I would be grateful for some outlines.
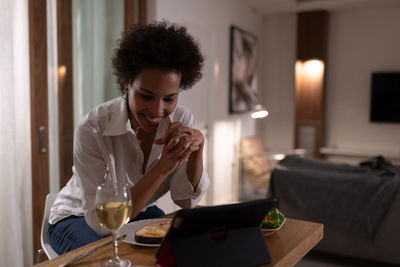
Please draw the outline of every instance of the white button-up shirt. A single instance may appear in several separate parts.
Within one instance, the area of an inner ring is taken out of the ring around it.
[[[104,182],[107,167],[112,175],[114,172],[118,183],[126,183],[132,186],[138,182],[148,170],[156,164],[162,153],[163,145],[153,144],[145,172],[143,172],[143,166],[144,156],[128,117],[128,109],[127,100],[119,97],[94,108],[78,125],[75,132],[73,153],[74,157],[73,175],[67,184],[59,193],[51,209],[49,223],[54,224],[60,220],[72,215],[84,217],[89,226],[102,236],[108,232],[101,228],[95,210],[96,205],[95,200],[96,186]],[[145,208],[151,205],[168,191],[170,191],[172,200],[183,208],[191,208],[198,204],[209,185],[209,179],[207,173],[203,170],[202,176],[195,191],[186,175],[186,162],[165,179],[150,200]],[[192,113],[187,109],[177,106],[174,112],[168,117],[161,121],[157,129],[156,139],[162,137],[171,122],[180,122],[191,128],[195,128],[195,122]]]

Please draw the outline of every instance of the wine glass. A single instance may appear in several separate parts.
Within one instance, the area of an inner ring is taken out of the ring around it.
[[[114,183],[110,181],[106,181],[105,183],[98,186],[96,192],[96,212],[100,222],[100,225],[106,229],[112,232],[114,251],[114,256],[101,262],[100,266],[105,267],[112,267],[121,266],[126,267],[131,266],[131,262],[128,260],[119,258],[118,253],[118,232],[128,221],[129,223],[132,207],[132,203],[129,186],[124,184],[125,185]]]

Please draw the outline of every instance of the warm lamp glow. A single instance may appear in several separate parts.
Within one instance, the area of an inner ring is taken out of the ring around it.
[[[62,65],[58,67],[58,76],[59,90],[62,90],[63,88],[64,83],[66,75],[67,69],[65,65]]]
[[[220,67],[218,62],[215,62],[214,65],[214,77],[217,78],[219,77]]]
[[[251,115],[251,116],[253,119],[262,118],[266,117],[268,115],[268,111],[264,110],[260,110],[262,111],[253,112]]]
[[[302,61],[297,61],[295,66],[296,84],[296,90],[301,90],[299,91],[305,90],[310,91],[319,90],[319,88],[322,88],[324,75],[324,62],[320,60],[308,60],[304,62]]]
[[[66,72],[66,66],[64,65],[62,65],[58,67],[58,72],[59,78],[65,78]]]
[[[285,154],[274,154],[272,157],[273,159],[278,161],[284,159],[285,158]]]
[[[324,64],[322,61],[318,60],[309,60],[303,63],[305,64],[303,66],[304,70],[304,74],[310,77],[319,77],[323,74],[324,68]]]
[[[302,61],[297,61],[296,64],[296,76],[300,75],[301,76],[308,79],[318,79],[322,77],[324,70],[324,62],[320,60],[308,60],[304,62]]]

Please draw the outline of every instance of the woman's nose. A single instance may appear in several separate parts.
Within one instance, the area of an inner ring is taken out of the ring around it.
[[[165,110],[163,101],[156,101],[153,103],[152,110],[152,111],[153,114],[151,114],[158,117],[163,115],[164,114],[164,110]]]

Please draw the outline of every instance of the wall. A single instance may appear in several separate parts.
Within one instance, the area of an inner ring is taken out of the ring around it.
[[[264,27],[263,34],[264,42],[263,53],[263,61],[264,67],[262,71],[262,96],[263,102],[269,113],[267,118],[258,122],[258,135],[262,137],[262,141],[266,147],[276,149],[290,149],[294,147],[294,121],[295,117],[294,102],[294,93],[295,75],[294,71],[296,55],[296,15],[291,14],[277,15],[270,15],[264,18],[263,23]]]
[[[369,151],[373,154],[377,153],[400,154],[400,128],[400,124],[374,123],[369,122],[370,84],[370,76],[372,71],[400,71],[400,37],[399,33],[400,23],[400,6],[389,8],[374,8],[339,10],[330,12],[327,74],[326,109],[326,146],[338,150]],[[260,123],[259,128],[266,146],[292,147],[294,135],[294,70],[296,31],[296,16],[292,14],[268,15],[264,20],[265,56],[264,83],[265,91],[263,98],[271,114],[265,122]]]
[[[379,151],[396,151],[400,154],[400,124],[374,123],[369,122],[370,84],[370,76],[373,71],[400,71],[400,55],[399,51],[400,43],[400,7],[396,8],[381,8],[357,10],[349,10],[331,13],[330,21],[327,89],[327,126],[326,145],[331,147],[360,149],[367,148]]]
[[[237,0],[233,1],[225,0],[216,1],[210,0],[201,1],[189,0],[174,0],[164,1],[156,0],[150,2],[149,18],[159,20],[164,19],[184,25],[199,43],[205,59],[203,78],[196,86],[187,92],[181,92],[179,103],[188,108],[194,113],[199,128],[207,132],[208,155],[207,169],[211,180],[211,185],[206,197],[208,204],[216,204],[237,201],[237,146],[241,136],[254,135],[255,131],[255,122],[247,115],[228,115],[228,108],[229,67],[230,25],[234,24],[261,37],[262,21],[261,16],[253,13],[244,1]]]

